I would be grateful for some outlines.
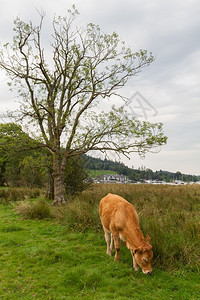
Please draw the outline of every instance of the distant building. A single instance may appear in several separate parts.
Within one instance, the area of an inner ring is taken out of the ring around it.
[[[106,175],[102,175],[98,176],[98,181],[101,183],[126,183],[127,181],[127,177],[125,175],[113,174],[104,174]]]

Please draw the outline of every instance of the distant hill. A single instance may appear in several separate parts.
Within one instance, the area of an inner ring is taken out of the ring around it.
[[[200,181],[200,176],[196,176],[192,175],[184,174],[178,171],[175,173],[161,170],[153,172],[151,169],[144,167],[138,169],[130,168],[124,164],[120,162],[113,161],[105,159],[103,160],[99,158],[95,158],[90,156],[84,155],[85,167],[88,171],[89,176],[96,178],[98,175],[105,174],[117,174],[115,173],[126,175],[128,179],[134,182],[148,180],[153,180],[171,182],[177,180],[188,182],[193,181],[193,182]]]

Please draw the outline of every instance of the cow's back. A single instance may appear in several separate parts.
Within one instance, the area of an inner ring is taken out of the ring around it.
[[[123,198],[117,195],[108,193],[108,195],[101,199],[100,204],[99,211],[101,220],[103,225],[107,230],[111,231],[111,228],[115,228],[115,229],[120,231],[131,224],[131,225],[135,224],[135,226],[139,226],[139,223],[137,214],[132,204],[131,204]]]

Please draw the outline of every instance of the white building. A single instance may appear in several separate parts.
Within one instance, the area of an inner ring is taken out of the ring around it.
[[[104,174],[106,175],[102,175],[98,176],[98,181],[102,183],[127,183],[127,177],[125,175],[113,174]]]

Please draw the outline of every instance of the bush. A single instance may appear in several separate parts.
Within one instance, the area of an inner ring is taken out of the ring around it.
[[[84,167],[85,162],[82,157],[76,157],[72,158],[69,158],[67,162],[67,166],[65,174],[65,181],[64,179],[65,190],[67,197],[70,197],[70,195],[74,195],[79,193],[87,189],[91,185],[92,181],[89,177]]]

